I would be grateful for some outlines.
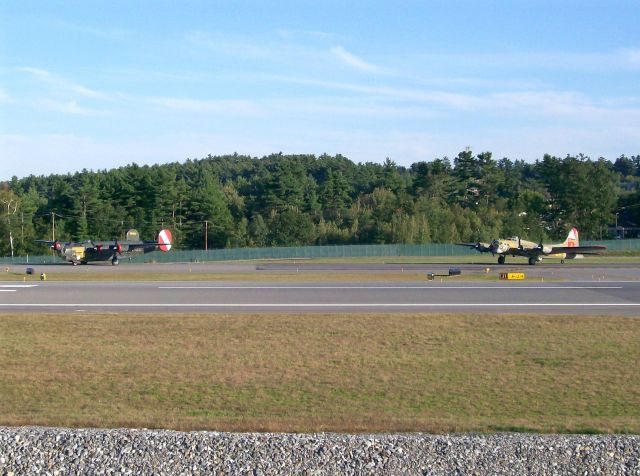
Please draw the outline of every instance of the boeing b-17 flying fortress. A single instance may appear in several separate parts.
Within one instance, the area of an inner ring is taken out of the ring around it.
[[[529,265],[534,265],[539,262],[544,258],[553,258],[560,259],[562,264],[567,259],[583,258],[585,254],[589,255],[594,255],[606,250],[606,246],[599,245],[583,246],[579,246],[579,240],[578,229],[572,228],[564,242],[557,244],[544,244],[542,242],[537,243],[521,239],[520,237],[515,237],[503,239],[497,238],[490,243],[458,243],[459,245],[473,248],[482,253],[490,253],[493,255],[498,255],[498,264],[505,264],[506,258],[509,255],[513,257],[519,256],[528,258]]]

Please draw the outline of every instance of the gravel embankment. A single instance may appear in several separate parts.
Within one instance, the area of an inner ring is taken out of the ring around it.
[[[43,474],[61,475],[74,474],[294,474],[316,475],[337,474],[417,474],[431,475],[470,474],[573,474],[640,475],[640,436],[595,435],[538,435],[505,433],[488,435],[466,434],[439,435],[417,434],[346,435],[329,433],[309,434],[295,434],[188,432],[119,429],[110,430],[22,427],[18,428],[0,428],[0,475]]]

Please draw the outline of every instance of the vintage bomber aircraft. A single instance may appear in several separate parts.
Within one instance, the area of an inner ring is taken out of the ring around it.
[[[172,245],[172,236],[170,231],[166,229],[161,230],[158,235],[157,240],[151,241],[141,241],[137,230],[131,229],[127,232],[124,242],[117,239],[110,241],[100,241],[88,240],[80,242],[66,242],[46,240],[36,240],[40,243],[46,244],[67,261],[71,262],[74,266],[80,264],[86,264],[93,261],[111,261],[112,265],[118,265],[119,261],[119,257],[129,257],[136,254],[153,251],[157,248],[164,252],[169,251]]]
[[[578,231],[574,226],[563,243],[544,245],[541,241],[538,245],[534,242],[523,240],[517,236],[506,239],[496,239],[490,243],[458,243],[458,245],[472,247],[481,253],[488,252],[498,256],[498,264],[504,264],[507,255],[528,257],[529,265],[534,265],[545,257],[560,259],[563,264],[565,259],[583,258],[585,254],[599,254],[599,252],[606,249],[606,246],[599,245],[587,246],[579,246],[579,240]]]

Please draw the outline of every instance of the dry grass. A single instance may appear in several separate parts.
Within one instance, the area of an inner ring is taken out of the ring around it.
[[[554,432],[640,432],[640,319],[630,318],[441,315],[427,314],[397,315],[134,315],[100,314],[44,315],[0,314],[0,425],[111,426],[154,427],[181,429],[304,431],[481,431],[512,430]]]

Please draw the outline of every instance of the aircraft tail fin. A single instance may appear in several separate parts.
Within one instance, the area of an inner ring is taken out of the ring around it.
[[[168,252],[171,248],[173,243],[172,236],[170,230],[166,229],[162,229],[159,233],[158,238],[159,249],[164,252]]]
[[[139,241],[140,237],[139,232],[135,229],[129,229],[126,233],[125,239],[128,241]]]
[[[569,247],[578,247],[579,245],[579,236],[577,228],[573,227],[570,231],[567,237],[563,243],[562,242],[562,246]]]

